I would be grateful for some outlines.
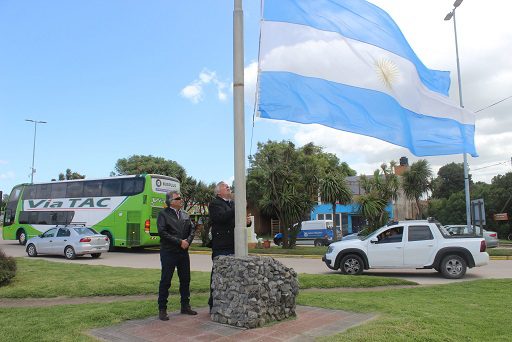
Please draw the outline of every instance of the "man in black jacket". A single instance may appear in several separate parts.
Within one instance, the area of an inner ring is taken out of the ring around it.
[[[166,203],[168,207],[160,212],[157,221],[158,232],[160,237],[161,278],[159,286],[158,304],[160,320],[169,320],[167,313],[167,305],[170,287],[175,268],[177,268],[178,275],[180,283],[181,309],[181,314],[195,315],[198,313],[190,308],[190,261],[188,251],[189,246],[192,242],[194,237],[195,229],[187,213],[181,210],[183,203],[180,195],[177,191],[173,191],[166,194]]]
[[[235,210],[234,202],[232,200],[232,194],[229,185],[224,182],[219,182],[216,186],[214,192],[216,196],[209,204],[209,216],[211,224],[212,240],[212,261],[216,256],[227,255],[233,255],[235,252],[234,248]],[[212,289],[210,292],[210,297],[208,302],[211,310],[213,304],[212,293]],[[247,226],[251,226],[251,221],[249,216],[247,216]]]

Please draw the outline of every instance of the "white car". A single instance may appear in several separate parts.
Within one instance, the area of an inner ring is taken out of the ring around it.
[[[68,259],[73,259],[80,255],[90,254],[94,258],[99,258],[102,253],[108,252],[109,248],[109,239],[106,235],[99,234],[92,228],[80,226],[66,226],[64,227],[55,227],[48,230],[42,234],[27,241],[26,253],[31,257],[35,257],[39,254],[44,254],[63,255]]]
[[[456,279],[464,276],[468,267],[482,266],[487,264],[489,260],[485,240],[478,237],[459,237],[450,235],[438,222],[423,220],[412,220],[396,222],[380,228],[362,239],[343,240],[330,244],[326,253],[322,259],[329,268],[334,270],[341,269],[341,273],[357,275],[362,273],[364,269],[385,268],[390,269],[394,268],[401,269],[405,268],[420,269],[435,269],[447,278]]]

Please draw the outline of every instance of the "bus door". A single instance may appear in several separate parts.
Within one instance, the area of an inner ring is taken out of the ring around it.
[[[140,233],[142,228],[141,223],[141,211],[126,211],[122,210],[124,211],[119,211],[116,217],[116,226],[121,227],[125,227],[126,241],[126,247],[132,247],[141,245],[140,237]]]

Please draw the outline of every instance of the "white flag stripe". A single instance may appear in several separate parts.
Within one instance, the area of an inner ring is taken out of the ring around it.
[[[308,77],[315,77],[351,86],[378,91],[389,95],[396,99],[402,106],[416,113],[434,117],[452,119],[464,124],[474,124],[474,115],[468,111],[459,107],[448,98],[425,87],[420,80],[414,65],[408,60],[383,49],[364,43],[347,38],[337,33],[319,30],[308,26],[279,22],[264,21],[262,25],[262,36],[267,38],[261,42],[260,61],[260,71],[285,71]]]

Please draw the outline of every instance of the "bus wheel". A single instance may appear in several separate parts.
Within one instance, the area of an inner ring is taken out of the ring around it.
[[[72,246],[67,246],[64,251],[65,258],[71,260],[76,258],[76,254]]]
[[[26,233],[24,229],[19,229],[17,233],[17,238],[20,245],[25,245],[27,241],[27,238]]]
[[[101,232],[101,234],[108,236],[109,242],[109,251],[113,251],[115,249],[114,245],[114,241],[112,236],[110,232],[106,231]]]
[[[323,240],[319,239],[316,239],[314,242],[314,246],[316,247],[320,247],[324,245],[324,244]]]

